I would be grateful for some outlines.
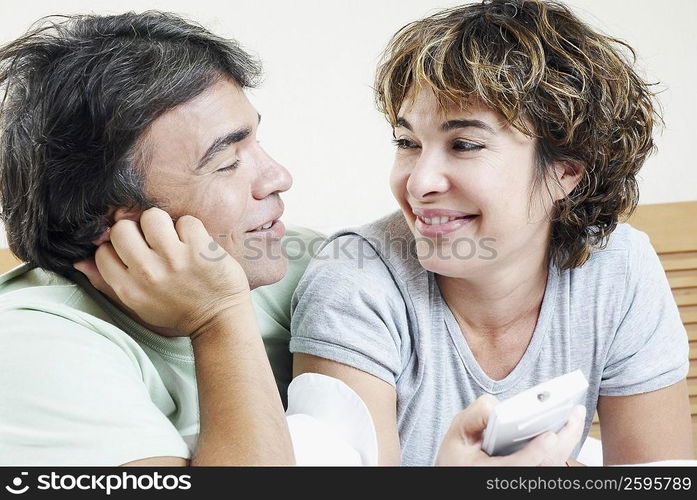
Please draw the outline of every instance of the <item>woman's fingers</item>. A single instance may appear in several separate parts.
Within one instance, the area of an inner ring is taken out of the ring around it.
[[[586,408],[578,404],[574,409],[567,423],[557,434],[559,438],[558,448],[559,452],[558,459],[562,463],[569,459],[571,454],[581,439],[585,424]]]
[[[105,242],[96,251],[94,260],[96,268],[98,272],[98,276],[92,272],[92,277],[88,276],[95,287],[103,293],[110,295],[110,291],[121,300],[123,300],[123,291],[131,288],[131,280],[129,276],[128,269],[110,242]],[[89,268],[88,271],[94,271]]]
[[[557,449],[559,438],[555,433],[547,432],[535,438],[518,451],[506,456],[492,457],[495,462],[491,465],[520,465],[529,466],[552,465],[554,461],[554,457],[558,456]]]
[[[460,437],[469,441],[475,441],[480,439],[482,433],[487,425],[491,411],[499,402],[494,396],[486,394],[478,398],[466,409],[458,413],[454,418],[451,427]]]
[[[563,428],[556,433],[548,432],[537,437],[520,450],[508,456],[496,457],[499,465],[563,465],[569,458],[582,436],[585,420],[586,408],[579,405],[573,410],[569,419]]]
[[[182,242],[188,245],[201,246],[201,248],[196,248],[197,251],[201,251],[212,239],[202,222],[198,218],[188,215],[186,215],[181,217],[176,221],[175,228],[179,238]]]
[[[99,271],[94,261],[95,260],[87,260],[79,261],[74,264],[74,268],[86,276],[87,278],[94,287],[101,292],[109,295],[114,292],[106,282]]]
[[[486,394],[480,397],[468,407],[455,415],[440,445],[435,461],[435,465],[473,465],[486,460],[488,457],[481,449],[482,434],[488,422],[490,413],[498,401],[494,396]]]

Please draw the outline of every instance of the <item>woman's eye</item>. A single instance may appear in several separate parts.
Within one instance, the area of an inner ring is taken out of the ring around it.
[[[470,142],[461,140],[458,140],[453,143],[453,148],[457,151],[476,151],[484,148],[484,146]]]
[[[395,146],[399,149],[410,149],[418,147],[415,143],[407,139],[402,138],[400,139],[395,139],[392,141]]]
[[[233,163],[233,164],[226,167],[221,168],[216,171],[217,172],[227,172],[236,169],[239,165],[240,161],[238,160]]]

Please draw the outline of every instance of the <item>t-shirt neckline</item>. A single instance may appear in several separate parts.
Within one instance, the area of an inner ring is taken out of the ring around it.
[[[516,385],[517,381],[524,376],[533,368],[551,324],[554,311],[554,301],[560,277],[554,265],[550,262],[548,270],[548,276],[542,303],[535,328],[530,342],[522,357],[510,373],[502,379],[494,380],[487,375],[479,364],[468,345],[457,321],[442,295],[434,274],[429,272],[429,279],[434,289],[434,296],[435,308],[438,315],[435,321],[444,321],[447,330],[465,368],[480,387],[489,394],[497,394],[505,392]]]
[[[136,340],[146,345],[163,356],[186,362],[193,362],[193,351],[189,337],[164,337],[152,331],[138,323],[114,305],[96,289],[92,285],[82,273],[71,273],[71,279],[105,310],[112,320],[114,324]]]

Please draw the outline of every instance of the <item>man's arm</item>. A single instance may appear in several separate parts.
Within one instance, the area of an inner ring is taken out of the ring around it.
[[[601,430],[604,465],[619,464],[642,463],[672,459],[694,459],[688,391],[685,379],[661,390],[628,396],[599,396],[598,411]]]
[[[192,340],[196,362],[196,369],[200,406],[201,431],[191,465],[256,465],[291,464],[295,461],[282,405],[256,321],[254,310],[250,298],[237,309],[219,317],[209,328]]]
[[[79,269],[87,275],[93,285],[130,314],[165,336],[190,336],[194,350],[200,410],[200,435],[190,465],[290,464],[294,462],[293,450],[280,398],[263,344],[244,271],[232,257],[214,263],[200,258],[197,253],[212,240],[199,220],[192,217],[181,217],[174,227],[167,213],[155,208],[144,211],[139,221],[121,220],[112,227],[109,241],[99,246],[93,266],[81,262]],[[171,457],[144,457],[146,465],[186,465],[185,461]],[[128,465],[145,465],[142,459]]]
[[[195,451],[190,461],[175,457],[154,457],[127,463],[126,466],[186,466],[255,465],[292,464],[294,460],[291,443],[281,438],[287,434],[286,423],[279,397],[272,397],[278,392],[257,327],[251,300],[241,303],[238,309],[222,315],[192,341],[195,358],[200,410],[200,433]]]

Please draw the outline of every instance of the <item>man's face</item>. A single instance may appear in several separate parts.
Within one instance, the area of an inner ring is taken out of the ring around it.
[[[287,269],[287,260],[281,250],[281,238],[286,230],[280,220],[284,207],[279,194],[291,188],[292,180],[288,171],[263,151],[255,136],[260,117],[238,85],[229,79],[221,79],[197,97],[170,110],[153,122],[143,139],[143,147],[147,160],[145,193],[175,219],[186,214],[199,218],[219,246],[212,244],[199,252],[200,257],[212,260],[226,258],[223,248],[242,265],[252,288],[280,281]]]

